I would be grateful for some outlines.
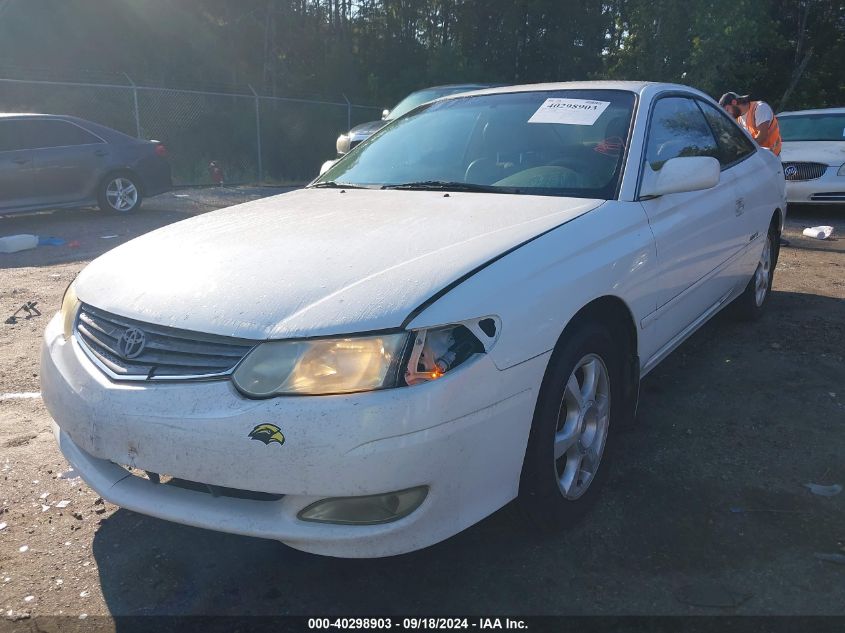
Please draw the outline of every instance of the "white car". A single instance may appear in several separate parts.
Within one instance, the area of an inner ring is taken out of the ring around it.
[[[794,204],[845,204],[845,108],[826,109],[785,112],[777,115],[783,143],[781,154],[787,186],[788,202]]]
[[[767,304],[785,209],[784,182],[779,159],[756,145],[708,96],[685,86],[654,83],[584,82],[499,88],[441,99],[392,123],[369,142],[354,149],[306,189],[171,224],[114,249],[86,267],[66,292],[61,312],[47,327],[42,357],[42,390],[61,450],[80,475],[104,498],[135,511],[192,526],[280,540],[299,550],[344,557],[379,557],[424,548],[467,528],[517,497],[538,521],[558,527],[571,523],[594,502],[610,465],[606,447],[635,414],[640,379],[703,324],[732,301],[743,316],[756,318]]]

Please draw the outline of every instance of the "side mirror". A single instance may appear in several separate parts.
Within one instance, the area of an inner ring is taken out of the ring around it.
[[[382,120],[387,120],[388,117],[390,113],[390,110],[388,109],[384,109],[382,112]]]
[[[320,169],[319,175],[321,176],[327,172],[331,167],[333,167],[337,160],[328,160],[323,163]]]
[[[643,182],[640,193],[640,198],[651,198],[676,193],[704,190],[714,187],[720,182],[720,165],[717,159],[710,157],[678,157],[667,160],[659,171],[653,171],[650,166],[646,165]]]

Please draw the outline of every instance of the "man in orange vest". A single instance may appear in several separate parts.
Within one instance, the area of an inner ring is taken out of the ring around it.
[[[769,149],[776,155],[780,155],[782,143],[777,119],[771,107],[763,101],[751,101],[749,95],[739,95],[734,92],[727,92],[720,98],[719,103],[727,112],[733,116],[742,127],[747,130],[760,146]]]

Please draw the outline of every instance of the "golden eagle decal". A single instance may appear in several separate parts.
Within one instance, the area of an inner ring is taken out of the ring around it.
[[[278,426],[268,423],[255,426],[249,434],[248,437],[254,440],[258,440],[269,446],[270,442],[275,442],[281,445],[285,443],[285,438]]]

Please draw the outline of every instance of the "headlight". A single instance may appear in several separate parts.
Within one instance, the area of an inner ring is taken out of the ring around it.
[[[843,163],[840,167],[837,173],[840,176],[845,176],[845,163]]]
[[[74,322],[77,315],[80,303],[75,291],[75,282],[72,282],[66,290],[62,300],[61,312],[63,325],[63,332],[66,340],[72,336]]]
[[[351,144],[351,140],[350,136],[346,134],[341,134],[338,138],[336,142],[336,150],[338,154],[345,154],[349,152]]]
[[[499,327],[497,320],[491,317],[487,317],[458,324],[417,331],[405,373],[406,384],[411,385],[438,379],[448,372],[458,367],[475,355],[488,352],[498,337]]]
[[[375,336],[328,339],[270,342],[259,345],[245,359],[233,374],[233,381],[239,390],[252,397],[268,397],[276,395],[318,395],[350,393],[388,388],[398,385],[403,354],[409,334],[403,332]]]
[[[249,353],[233,374],[233,382],[240,391],[249,397],[262,398],[283,395],[325,395],[363,392],[417,384],[437,379],[458,367],[474,356],[489,351],[499,336],[500,325],[497,317],[486,317],[451,325],[415,331],[379,335],[292,341],[277,341],[260,344]]]

